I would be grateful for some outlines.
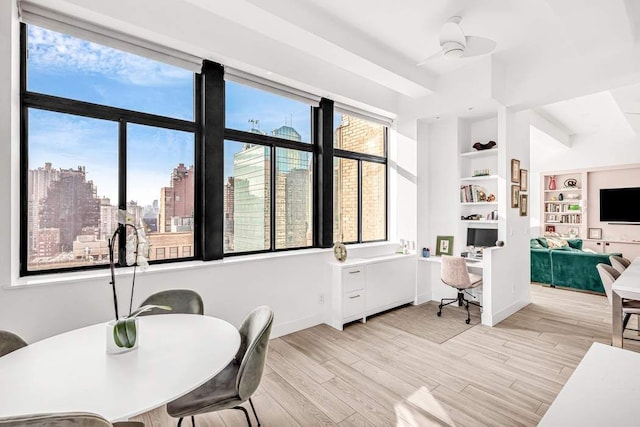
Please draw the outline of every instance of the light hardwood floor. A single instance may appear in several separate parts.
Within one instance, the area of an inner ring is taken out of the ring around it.
[[[465,314],[457,307],[446,307],[441,318],[436,317],[437,303],[431,302],[417,306],[407,306],[372,317],[365,323],[350,323],[342,333],[324,324],[271,340],[265,374],[253,400],[263,426],[304,426],[327,425],[350,426],[415,426],[438,425],[461,426],[497,426],[536,425],[593,342],[611,343],[611,309],[604,296],[550,288],[533,284],[531,304],[493,328],[479,325],[479,312],[473,313],[471,326],[464,325]],[[196,426],[243,426],[247,423],[240,411],[228,410],[196,417]],[[151,426],[173,426],[177,423],[167,415],[163,407],[136,418]],[[634,351],[640,350],[638,343],[624,343]]]

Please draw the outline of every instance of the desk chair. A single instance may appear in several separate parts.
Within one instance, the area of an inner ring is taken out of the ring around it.
[[[466,323],[470,324],[469,303],[482,308],[481,304],[475,301],[470,301],[466,299],[464,293],[471,295],[467,290],[482,285],[482,276],[469,273],[465,258],[443,255],[442,257],[441,280],[446,285],[456,288],[458,292],[457,298],[442,298],[439,306],[438,317],[442,316],[442,308],[457,301],[459,307],[465,306],[467,313]]]
[[[0,357],[14,351],[27,345],[27,344],[22,338],[17,335],[13,333],[8,331],[0,330]]]
[[[181,397],[167,404],[167,413],[174,418],[179,418],[178,427],[180,427],[184,417],[191,417],[192,426],[195,427],[194,415],[228,409],[235,409],[243,412],[250,427],[252,424],[247,410],[240,405],[248,400],[259,427],[261,425],[251,398],[261,381],[267,354],[269,337],[274,316],[273,311],[267,306],[259,306],[251,311],[243,320],[239,329],[241,340],[240,346],[234,359],[220,372],[205,384]]]
[[[204,305],[201,296],[195,291],[188,289],[169,289],[152,294],[143,301],[140,306],[151,305],[163,305],[171,307],[171,311],[162,310],[157,308],[154,308],[146,312],[141,313],[139,316],[159,314],[198,314],[202,315],[204,312]]]
[[[612,267],[616,269],[620,274],[630,265],[631,261],[628,259],[621,256],[612,255],[608,257]]]
[[[598,263],[596,267],[600,276],[606,295],[610,305],[613,303],[612,290],[612,286],[615,281],[619,277],[621,273],[611,266],[604,263]],[[640,315],[640,301],[630,300],[623,300],[622,302],[623,320],[623,331],[625,330],[630,318],[632,314]]]
[[[0,418],[0,427],[144,427],[144,423],[135,421],[130,421],[111,423],[100,415],[86,412],[66,412],[62,413],[29,414],[18,416]]]

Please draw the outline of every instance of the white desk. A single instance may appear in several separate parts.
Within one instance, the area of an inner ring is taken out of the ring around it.
[[[220,319],[207,316],[182,314],[168,314],[139,317],[139,342],[137,350],[111,356],[106,353],[106,327],[104,323],[67,332],[29,345],[0,358],[0,417],[23,414],[68,411],[87,411],[97,413],[112,421],[125,420],[160,406],[196,388],[214,376],[232,360],[240,344],[239,333],[232,325]]]
[[[468,268],[474,268],[483,269],[483,260],[474,258],[465,258],[466,263]],[[417,259],[427,262],[442,263],[442,257],[438,256],[430,256],[428,257],[420,257]]]
[[[588,351],[539,423],[540,427],[567,426],[595,427],[608,426],[631,426],[638,425],[638,416],[637,403],[640,390],[640,354],[594,342]]]
[[[636,257],[632,262],[612,285],[612,344],[617,347],[623,347],[623,332],[622,323],[623,319],[622,310],[622,299],[640,300],[640,257]]]

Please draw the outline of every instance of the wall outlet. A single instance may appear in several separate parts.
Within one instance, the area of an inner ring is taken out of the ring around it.
[[[325,300],[325,298],[324,294],[319,294],[318,297],[318,304],[324,304]]]

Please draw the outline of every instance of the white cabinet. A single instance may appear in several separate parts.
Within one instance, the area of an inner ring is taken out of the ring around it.
[[[588,248],[600,253],[621,253],[626,258],[632,260],[640,255],[640,242],[627,242],[619,241],[597,240],[587,239],[583,241],[583,248]]]
[[[367,316],[401,305],[415,301],[416,277],[416,256],[394,254],[366,259],[356,259],[341,263],[333,263],[332,268],[332,289],[330,325],[337,329],[342,330],[344,324],[358,319],[365,321]]]

